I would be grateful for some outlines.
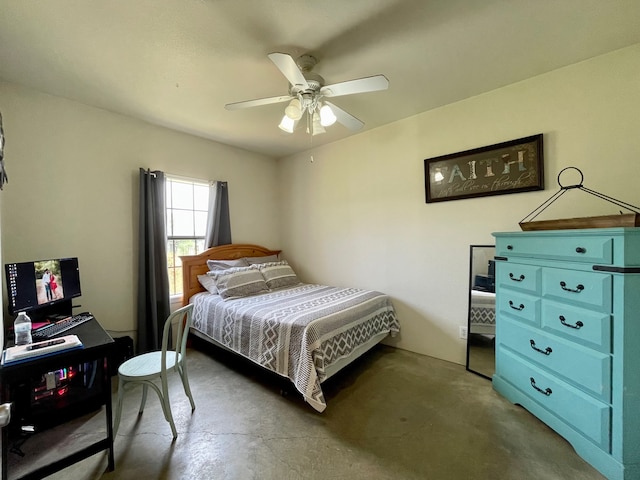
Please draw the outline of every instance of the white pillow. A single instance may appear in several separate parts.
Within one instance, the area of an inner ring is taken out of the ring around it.
[[[201,285],[208,291],[212,294],[217,294],[218,290],[216,286],[215,279],[211,276],[204,274],[202,275],[198,275],[198,280]]]
[[[244,258],[239,259],[231,260],[207,260],[207,265],[210,271],[223,270],[236,267],[243,267],[250,266]]]
[[[258,257],[245,257],[244,259],[249,265],[256,264],[260,264],[279,261],[279,255],[277,254],[272,254],[274,255],[270,255]]]

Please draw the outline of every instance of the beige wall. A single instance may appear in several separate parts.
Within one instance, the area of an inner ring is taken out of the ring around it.
[[[640,44],[357,135],[336,143],[279,161],[283,209],[282,248],[305,281],[373,288],[392,295],[403,330],[395,343],[398,347],[463,364],[466,344],[458,336],[458,325],[466,325],[469,245],[494,243],[490,232],[519,230],[518,222],[559,189],[555,177],[562,168],[575,165],[585,173],[585,186],[635,205],[640,205],[638,183],[640,169]],[[544,133],[545,191],[425,204],[423,159],[537,134]],[[539,219],[618,213],[618,208],[579,191],[570,191]]]
[[[16,261],[71,255],[80,257],[83,288],[82,304],[115,334],[126,333],[134,326],[138,167],[147,167],[186,176],[230,181],[232,234],[235,242],[252,242],[283,250],[304,281],[373,288],[391,294],[399,313],[403,332],[394,343],[399,347],[463,364],[465,343],[458,338],[458,326],[466,324],[469,244],[493,243],[491,231],[518,230],[517,222],[557,190],[556,174],[567,165],[583,169],[586,186],[636,205],[640,204],[637,181],[640,170],[640,117],[635,109],[640,103],[640,45],[631,47],[454,104],[279,161],[179,133],[13,85],[0,82],[0,102],[7,139],[6,158],[10,183],[2,193],[2,261]],[[530,135],[543,132],[547,190],[425,205],[423,159]],[[578,191],[569,193],[550,208],[548,218],[614,213],[617,209]]]
[[[277,196],[278,188],[275,161],[266,157],[151,125],[129,118],[10,84],[0,82],[0,109],[3,115],[6,140],[5,159],[10,182],[2,193],[2,262],[24,261],[69,256],[79,256],[83,294],[79,301],[83,310],[91,310],[103,325],[115,335],[129,334],[135,323],[136,302],[138,167],[157,169],[174,174],[198,178],[225,180],[229,183],[232,235],[235,242],[253,242],[275,248],[279,247]]]

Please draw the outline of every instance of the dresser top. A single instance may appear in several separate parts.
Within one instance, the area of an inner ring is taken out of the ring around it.
[[[579,229],[547,230],[525,231],[499,232],[494,232],[491,234],[495,237],[509,236],[536,237],[580,236],[636,236],[636,235],[640,236],[640,227],[617,227],[613,228],[601,228]]]

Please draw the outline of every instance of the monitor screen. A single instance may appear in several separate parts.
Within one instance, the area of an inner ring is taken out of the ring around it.
[[[22,311],[26,312],[50,306],[63,301],[68,301],[72,298],[80,296],[81,292],[78,263],[78,258],[69,258],[42,260],[30,262],[12,263],[5,265],[6,280],[8,296],[8,305],[11,315]]]

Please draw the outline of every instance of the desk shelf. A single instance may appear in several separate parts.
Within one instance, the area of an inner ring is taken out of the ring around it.
[[[11,446],[10,437],[19,432],[22,426],[32,422],[45,430],[55,424],[60,424],[72,418],[104,406],[106,426],[106,437],[99,439],[92,443],[25,474],[22,479],[32,479],[43,478],[79,461],[104,450],[108,450],[108,468],[111,472],[114,468],[111,391],[111,382],[109,364],[115,348],[115,343],[94,318],[64,334],[77,334],[83,344],[82,349],[60,351],[54,355],[34,358],[26,362],[13,365],[5,365],[0,368],[0,403],[14,402],[11,423],[2,430],[2,480],[8,479],[8,450]],[[37,379],[44,374],[72,366],[90,364],[95,366],[95,378],[90,389],[83,392],[70,391],[65,404],[58,401],[49,401],[45,398],[34,403],[32,395],[32,379]],[[47,416],[54,419],[47,423]],[[19,407],[14,403],[20,403]]]

